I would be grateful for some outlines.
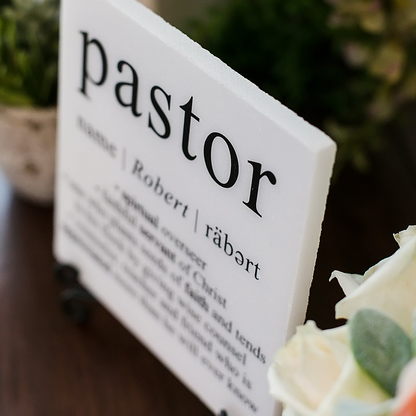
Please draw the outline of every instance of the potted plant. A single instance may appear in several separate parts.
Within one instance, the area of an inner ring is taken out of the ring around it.
[[[0,166],[18,194],[40,204],[50,204],[53,198],[55,157],[57,78],[57,68],[59,24],[59,0],[0,0]]]

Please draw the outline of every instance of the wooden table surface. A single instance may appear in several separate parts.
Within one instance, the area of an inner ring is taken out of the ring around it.
[[[53,279],[52,234],[52,210],[33,206],[14,196],[8,184],[0,173],[0,416],[130,416],[134,415],[159,416],[202,416],[212,414],[125,329],[105,310],[98,305],[94,307],[92,318],[87,326],[78,327],[60,312],[58,301],[62,287]],[[416,221],[416,161],[413,136],[399,145],[390,146],[377,157],[371,174],[365,176],[349,171],[344,172],[331,189],[308,311],[308,318],[315,319],[320,327],[326,328],[335,325],[333,305],[342,295],[335,282],[327,283],[332,269],[361,273],[382,258],[392,254],[397,247],[391,235]]]
[[[12,195],[11,189],[0,174],[0,416],[102,416],[165,415],[198,416],[211,415],[207,408],[192,394],[146,349],[103,308],[98,305],[94,305],[92,317],[87,326],[78,327],[59,311],[59,298],[62,288],[53,278],[52,233],[52,210],[33,206]]]

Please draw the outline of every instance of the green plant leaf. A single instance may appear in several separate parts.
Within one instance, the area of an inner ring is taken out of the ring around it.
[[[411,339],[412,345],[412,354],[414,358],[416,355],[416,309],[413,313],[412,322],[412,335]]]
[[[396,389],[397,380],[403,368],[412,359],[412,345],[411,340],[407,334],[390,318],[384,314],[374,309],[360,309],[356,313],[350,320],[348,324],[350,328],[351,346],[356,360],[362,369],[377,383],[393,397]]]
[[[34,106],[50,106],[56,104],[57,80],[57,67],[59,28],[59,0],[10,0],[8,7],[0,8],[0,103],[20,105],[30,102]]]
[[[24,93],[16,92],[9,90],[0,88],[0,102],[4,103],[6,105],[24,107],[28,107],[33,106],[33,102],[30,97],[26,96]]]

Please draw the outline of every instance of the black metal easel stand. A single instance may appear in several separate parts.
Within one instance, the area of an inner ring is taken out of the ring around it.
[[[58,263],[55,267],[54,274],[58,281],[67,287],[61,294],[60,301],[61,308],[65,315],[69,317],[73,321],[79,325],[85,324],[89,319],[91,312],[90,305],[96,302],[95,298],[83,287],[79,284],[79,273],[78,269],[71,265]]]
[[[57,263],[55,267],[54,274],[58,281],[67,287],[61,294],[60,301],[62,311],[77,324],[81,325],[86,323],[90,317],[91,309],[91,304],[96,303],[96,299],[83,287],[79,284],[79,272],[77,268],[68,264]],[[221,410],[218,416],[228,416],[228,414],[225,410]]]

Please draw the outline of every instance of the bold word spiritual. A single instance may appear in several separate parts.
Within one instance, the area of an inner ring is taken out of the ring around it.
[[[119,105],[130,109],[132,116],[138,118],[143,116],[143,112],[139,111],[139,74],[131,64],[124,60],[114,63],[114,67],[109,65],[107,53],[101,41],[95,38],[91,38],[88,32],[81,31],[83,45],[82,52],[82,71],[81,84],[79,90],[86,98],[90,98],[89,93],[91,86],[100,87],[106,84],[109,70],[115,70],[124,75],[124,79],[116,83],[113,90],[116,99]],[[217,185],[223,188],[232,188],[236,183],[239,177],[240,165],[236,150],[230,140],[220,132],[214,132],[210,133],[205,139],[203,150],[203,156],[208,174]],[[153,131],[155,135],[162,139],[168,139],[171,135],[171,124],[169,120],[169,116],[171,109],[172,95],[159,86],[154,84],[149,93],[153,109],[148,112],[148,123],[147,127]],[[257,206],[261,179],[267,178],[269,184],[273,185],[277,183],[276,176],[270,171],[262,169],[262,163],[250,160],[246,160],[251,167],[251,183],[248,194],[248,201],[242,201],[245,206],[262,218]],[[200,117],[193,112],[193,95],[187,102],[179,107],[183,112],[182,149],[184,157],[190,161],[197,159],[197,155],[190,153],[189,147],[191,136],[190,132],[192,122],[201,122]],[[229,175],[227,179],[219,178],[214,168],[218,161],[213,159],[213,149],[217,142],[223,142],[228,150]],[[93,59],[94,58],[91,68],[89,65]],[[95,58],[99,59],[98,64]]]

